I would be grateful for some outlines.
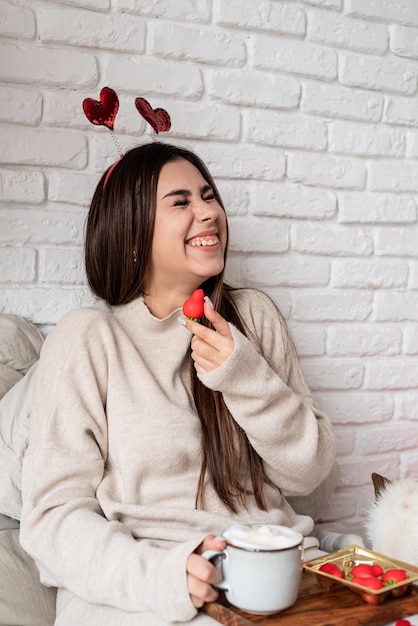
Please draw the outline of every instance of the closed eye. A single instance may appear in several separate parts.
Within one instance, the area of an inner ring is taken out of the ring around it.
[[[179,199],[181,200],[176,200],[173,204],[174,207],[179,206],[187,206],[189,204],[189,200],[185,199]]]
[[[202,199],[207,202],[208,201],[215,200],[215,196],[213,192],[211,192],[211,193],[203,197],[202,195]]]
[[[163,199],[171,197],[178,197],[173,203],[173,207],[180,206],[187,206],[190,202],[191,192],[186,189],[175,189],[163,196]],[[206,184],[201,187],[200,192],[202,200],[206,202],[211,201],[216,199],[212,187],[208,184]]]
[[[180,206],[186,206],[189,204],[190,200],[186,198],[179,198],[173,202],[173,207]],[[209,201],[215,200],[215,196],[213,192],[211,191],[212,192],[205,194],[207,195],[202,195],[202,200],[206,202],[211,202]]]

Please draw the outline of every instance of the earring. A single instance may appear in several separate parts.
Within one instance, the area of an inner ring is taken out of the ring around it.
[[[137,263],[137,255],[136,250],[133,250],[133,262],[136,263]]]

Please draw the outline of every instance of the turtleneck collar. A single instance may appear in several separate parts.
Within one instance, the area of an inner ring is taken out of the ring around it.
[[[143,296],[140,296],[128,304],[111,307],[113,313],[121,325],[131,328],[138,328],[141,333],[141,341],[165,344],[169,341],[175,343],[180,341],[181,344],[190,342],[191,338],[190,332],[178,322],[178,318],[183,314],[181,308],[176,309],[166,317],[161,319],[156,317],[150,312],[145,303]]]

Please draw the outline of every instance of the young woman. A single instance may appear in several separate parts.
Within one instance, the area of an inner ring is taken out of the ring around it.
[[[231,289],[223,280],[228,234],[225,210],[211,174],[195,153],[170,145],[155,142],[130,150],[100,182],[93,197],[86,228],[85,257],[88,282],[99,300],[96,306],[68,313],[45,341],[38,368],[29,447],[24,463],[24,505],[21,533],[22,545],[35,558],[44,584],[59,587],[56,626],[161,626],[172,622],[213,623],[197,609],[216,598],[217,569],[200,555],[206,549],[223,549],[225,542],[217,538],[232,522],[278,524],[294,528],[306,537],[305,547],[316,545],[311,533],[314,521],[293,511],[283,495],[309,494],[329,474],[334,456],[334,439],[329,419],[314,405],[282,316],[267,295],[252,289]],[[181,306],[199,286],[206,293],[203,324],[181,318]]]

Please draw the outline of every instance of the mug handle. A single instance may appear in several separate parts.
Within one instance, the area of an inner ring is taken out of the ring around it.
[[[216,557],[221,557],[222,559],[226,557],[226,555],[225,551],[206,550],[200,555],[204,558],[209,561],[211,561]],[[221,590],[228,591],[229,589],[225,580],[222,579],[220,582],[212,585],[214,587]]]

